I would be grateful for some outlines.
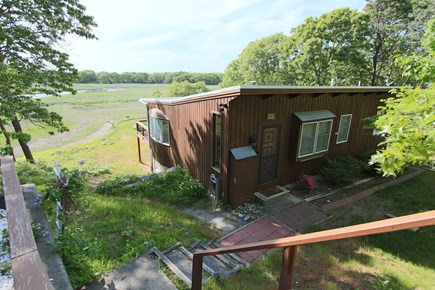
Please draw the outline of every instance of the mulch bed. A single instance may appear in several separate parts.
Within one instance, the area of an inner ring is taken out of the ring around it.
[[[318,207],[334,202],[353,195],[377,185],[384,183],[391,180],[391,178],[376,177],[375,179],[368,181],[364,183],[353,186],[349,188],[342,188],[350,184],[345,184],[341,187],[339,186],[333,187],[325,183],[318,179],[316,180],[317,188],[310,192],[306,189],[301,188],[297,187],[290,187],[290,194],[291,194],[302,199],[305,199],[316,195],[329,193],[335,191],[332,195],[324,197],[311,201],[312,204]],[[368,178],[373,177],[373,176],[362,175],[354,179],[354,182]]]

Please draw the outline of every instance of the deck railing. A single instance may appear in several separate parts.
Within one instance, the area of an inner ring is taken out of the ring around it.
[[[12,157],[2,157],[0,161],[3,183],[3,189],[6,203],[10,250],[12,271],[14,282],[14,290],[25,290],[32,289],[37,290],[50,289],[54,289],[51,283],[45,267],[40,257],[35,241],[32,230],[29,216],[24,199],[21,186],[18,180],[14,162]]]
[[[137,136],[143,140],[147,142],[148,142],[149,138],[148,131],[148,127],[146,124],[147,121],[145,120],[138,120],[140,121],[136,121],[136,126]]]
[[[142,163],[141,148],[141,140],[147,143],[149,142],[149,136],[148,127],[146,123],[148,121],[144,120],[138,120],[140,121],[136,121],[136,130],[137,140],[138,156],[139,162]]]
[[[336,240],[391,232],[419,227],[431,226],[435,225],[435,210],[373,222],[351,226],[290,237],[234,246],[220,248],[201,251],[193,254],[192,290],[198,290],[202,288],[202,272],[203,258],[206,256],[214,256],[222,254],[279,248],[283,248],[283,255],[279,285],[279,289],[291,289],[294,273],[296,252],[297,246],[316,243]]]

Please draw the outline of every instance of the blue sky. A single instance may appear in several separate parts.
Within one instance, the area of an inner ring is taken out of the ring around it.
[[[309,16],[317,16],[335,9],[345,7],[361,10],[365,4],[364,0],[218,0],[185,0],[181,1],[171,0],[80,0],[87,8],[87,13],[93,16],[98,25],[94,32],[100,40],[88,40],[77,38],[69,38],[65,46],[71,60],[79,70],[90,69],[100,71],[122,72],[126,71],[147,72],[181,71],[196,72],[223,72],[228,63],[236,58],[248,43],[277,32],[282,32],[288,35],[291,28],[296,26]]]

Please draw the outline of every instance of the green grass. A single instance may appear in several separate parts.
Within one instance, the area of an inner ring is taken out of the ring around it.
[[[155,246],[165,249],[179,241],[186,246],[192,244],[192,238],[198,238],[206,240],[216,237],[215,233],[210,229],[208,224],[203,223],[187,215],[179,213],[175,206],[143,198],[131,198],[90,194],[81,198],[80,203],[81,207],[69,215],[67,228],[72,229],[80,228],[80,240],[91,241],[84,244],[95,248],[89,253],[74,250],[73,254],[64,256],[63,259],[74,287],[80,286],[114,267],[131,260]],[[151,243],[144,246],[144,242]]]
[[[115,85],[89,84],[83,85],[79,84],[74,86],[78,90],[88,90],[88,91],[72,95],[64,95],[60,97],[47,97],[42,99],[45,103],[49,105],[49,110],[60,114],[71,131],[70,133],[57,134],[51,137],[47,134],[47,129],[24,122],[23,129],[27,132],[31,133],[32,139],[30,146],[34,153],[48,149],[58,148],[81,139],[98,130],[107,122],[114,121],[115,125],[127,119],[136,120],[145,118],[145,106],[137,101],[141,98],[150,97],[153,90],[160,89],[164,89],[166,85],[144,84],[119,84]],[[32,143],[44,137],[47,138],[47,142],[32,147]],[[17,146],[16,155],[21,156],[21,151]],[[117,91],[106,91],[106,89],[115,89],[113,88],[122,89]],[[3,142],[3,137],[0,135],[0,142]],[[18,143],[14,140],[14,147]]]
[[[134,128],[135,120],[130,119],[119,122],[115,127],[111,128],[108,134],[90,142],[73,146],[68,146],[61,148],[50,149],[35,153],[36,160],[43,161],[48,164],[60,163],[62,167],[73,169],[76,168],[82,168],[91,169],[97,167],[106,167],[112,169],[113,175],[124,174],[140,174],[144,175],[145,171],[143,165],[138,162],[138,158],[136,138],[136,134]],[[145,160],[149,159],[148,152],[148,148],[146,144],[142,144],[142,155]],[[79,165],[79,161],[85,161],[84,165]]]
[[[435,226],[422,228],[415,233],[408,230],[366,237],[308,245],[299,247],[296,265],[296,275],[294,287],[300,289],[435,289],[435,240]],[[350,224],[361,223],[383,218],[385,211],[400,216],[435,209],[435,197],[433,190],[435,186],[435,172],[426,172],[421,175],[398,185],[382,190],[375,195],[357,203],[340,209],[333,212],[334,217],[324,225],[313,227],[310,231],[322,230]],[[281,264],[281,250],[253,264],[250,268],[246,269],[227,279],[215,280],[207,284],[206,289],[277,289]]]

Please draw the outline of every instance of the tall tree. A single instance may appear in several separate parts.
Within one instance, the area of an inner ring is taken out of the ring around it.
[[[359,81],[367,84],[369,65],[366,52],[368,45],[367,38],[369,34],[368,20],[368,16],[355,10],[344,8],[324,14],[319,17],[309,17],[300,25],[293,29],[291,34],[287,41],[288,63],[288,67],[292,67],[297,76],[296,85],[329,85],[332,79],[336,85],[358,85]]]
[[[83,71],[79,71],[78,74],[79,77],[78,82],[83,83],[96,83],[97,81],[97,77],[96,73],[92,70],[85,70]]]
[[[221,86],[223,87],[227,86],[248,84],[253,81],[260,85],[280,85],[285,84],[289,81],[284,77],[285,73],[283,65],[286,55],[282,52],[281,47],[286,38],[285,34],[277,33],[250,43],[247,46],[240,54],[238,58],[230,63],[226,68]]]
[[[72,85],[77,78],[77,71],[69,61],[68,54],[60,50],[67,35],[75,35],[89,39],[96,38],[91,29],[96,25],[92,17],[85,14],[85,7],[76,0],[39,1],[35,0],[20,1],[12,0],[2,0],[0,4],[0,80],[9,80],[2,84],[0,93],[1,99],[0,116],[1,120],[11,125],[27,159],[33,162],[33,157],[27,145],[30,135],[22,133],[21,121],[26,120],[47,125],[59,131],[65,130],[60,116],[54,113],[50,113],[40,100],[33,99],[28,95],[39,92],[56,95],[62,91],[75,92]]]
[[[371,71],[370,82],[371,85],[401,85],[407,82],[407,78],[402,78],[401,69],[395,61],[396,57],[403,54],[410,54],[417,51],[419,47],[419,43],[426,30],[426,23],[432,18],[435,13],[435,2],[428,0],[368,0],[364,10],[370,17],[370,44]]]
[[[385,137],[385,141],[380,144],[381,148],[372,158],[372,163],[377,163],[384,175],[391,175],[395,176],[410,165],[417,165],[424,166],[431,170],[435,170],[435,132],[434,128],[435,118],[435,89],[434,85],[435,77],[435,19],[428,24],[429,29],[421,44],[425,49],[424,54],[405,55],[398,59],[399,65],[403,70],[403,74],[414,79],[416,83],[427,85],[426,90],[419,87],[413,89],[405,87],[395,92],[398,98],[390,98],[385,101],[385,105],[379,108],[384,112],[377,120],[375,124],[381,135]]]

